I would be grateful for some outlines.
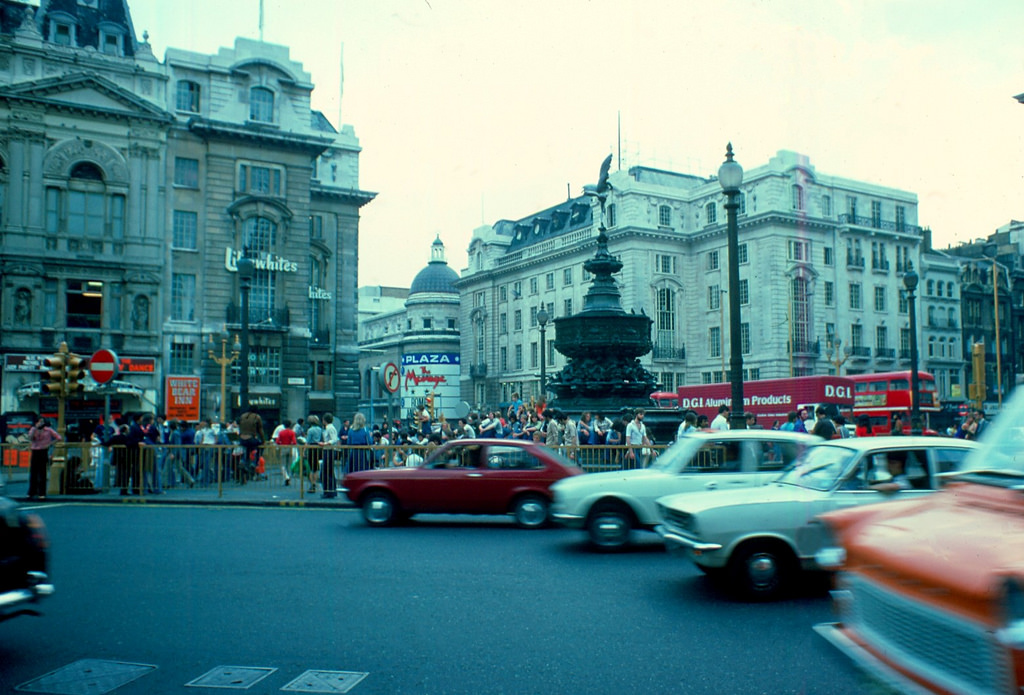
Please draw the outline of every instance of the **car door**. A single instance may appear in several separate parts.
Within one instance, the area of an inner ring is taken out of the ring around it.
[[[722,437],[707,440],[694,454],[692,458],[674,479],[667,482],[673,489],[664,491],[664,495],[694,491],[737,488],[754,485],[757,476],[756,465],[752,450],[747,441]]]
[[[516,491],[547,486],[546,479],[550,477],[546,463],[537,458],[528,448],[505,444],[491,444],[487,446],[478,477],[474,481],[474,492],[478,513],[495,514],[502,514],[508,511],[511,500]]]
[[[480,458],[482,447],[478,445],[464,445],[456,443],[440,451],[406,483],[398,501],[410,512],[455,513],[472,513],[475,506],[475,483],[480,476]]]

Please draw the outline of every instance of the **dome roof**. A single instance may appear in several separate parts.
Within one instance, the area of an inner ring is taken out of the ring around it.
[[[458,273],[448,266],[445,256],[443,244],[439,237],[433,243],[431,249],[431,259],[428,265],[416,275],[410,287],[410,295],[418,293],[434,293],[459,294],[458,289],[453,284],[460,279]]]

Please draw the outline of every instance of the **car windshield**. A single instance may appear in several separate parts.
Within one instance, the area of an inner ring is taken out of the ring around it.
[[[961,474],[972,474],[972,480],[985,482],[982,478],[990,475],[994,484],[999,484],[999,479],[1009,478],[1015,484],[1020,484],[1020,478],[1024,478],[1024,389],[1017,389],[998,415],[991,422],[986,424],[979,440],[981,447],[968,455]]]
[[[842,477],[855,457],[854,450],[839,446],[811,446],[794,462],[792,467],[776,482],[814,490],[822,491],[832,489]]]
[[[698,436],[682,437],[678,442],[670,447],[659,456],[649,465],[650,469],[666,472],[678,472],[691,460],[696,452],[707,440]]]

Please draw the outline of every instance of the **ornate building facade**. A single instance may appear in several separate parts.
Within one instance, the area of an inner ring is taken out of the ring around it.
[[[123,387],[114,410],[163,410],[166,376],[200,376],[197,407],[204,416],[217,415],[221,402],[220,368],[208,353],[224,337],[230,347],[241,325],[236,264],[239,253],[248,253],[257,263],[250,296],[250,399],[270,422],[315,411],[355,409],[359,394],[356,307],[359,208],[375,196],[358,188],[360,146],[350,125],[337,130],[309,104],[314,83],[285,47],[243,39],[213,56],[169,49],[162,64],[135,35],[126,1],[44,0],[39,7],[0,0],[0,232],[2,393],[4,410],[48,410],[52,405],[38,395],[38,362],[63,340],[80,355],[111,347],[122,357]],[[235,361],[223,385],[228,413],[237,408],[239,365]],[[95,416],[89,391],[76,406],[82,418]]]

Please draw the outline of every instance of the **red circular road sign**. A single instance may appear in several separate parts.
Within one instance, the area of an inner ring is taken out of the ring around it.
[[[389,392],[394,393],[398,390],[400,383],[401,376],[399,368],[393,363],[389,362],[384,367],[382,371],[382,380],[385,387]]]
[[[117,355],[112,350],[104,349],[100,349],[93,354],[89,362],[89,368],[92,378],[99,384],[104,384],[109,382],[115,378],[118,372],[119,362]]]

